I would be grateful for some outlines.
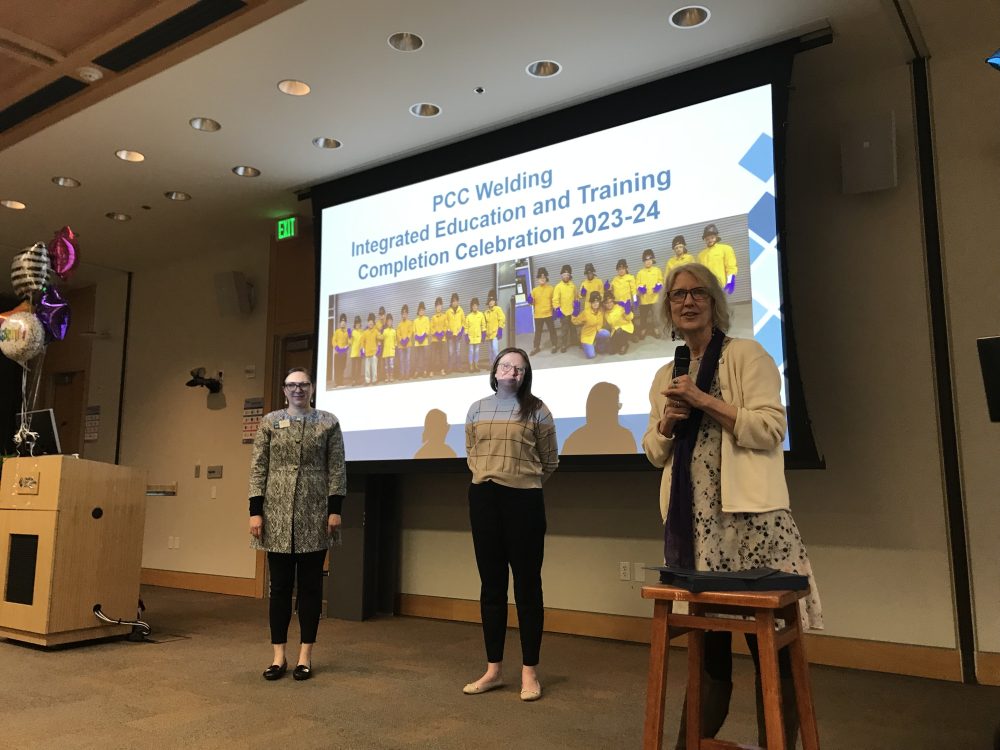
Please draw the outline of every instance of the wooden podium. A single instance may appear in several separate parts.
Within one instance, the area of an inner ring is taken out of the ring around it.
[[[0,489],[0,637],[48,646],[129,633],[131,626],[102,623],[94,614],[95,604],[111,619],[135,620],[139,592],[145,509],[145,471],[55,454],[34,458],[13,458],[3,461]]]

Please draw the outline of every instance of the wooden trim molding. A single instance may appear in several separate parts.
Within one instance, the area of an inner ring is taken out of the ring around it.
[[[961,660],[957,649],[951,649],[812,634],[805,634],[805,648],[810,663],[838,667],[962,682]],[[643,643],[650,643],[651,618],[545,608],[545,631]],[[410,594],[398,594],[396,610],[398,614],[435,619],[480,623],[479,601]],[[980,653],[980,681],[1000,685],[1000,654]],[[748,654],[745,642],[737,637],[734,641],[734,652]],[[512,627],[518,626],[514,605],[509,605],[508,621]],[[684,637],[671,641],[672,646],[686,646]],[[989,682],[981,675],[992,674],[994,682]]]
[[[986,652],[976,652],[976,674],[979,683],[985,685],[1000,686],[1000,653]]]
[[[244,578],[178,571],[142,568],[140,581],[142,585],[148,585],[249,597],[261,598],[257,593],[258,587],[256,578]]]

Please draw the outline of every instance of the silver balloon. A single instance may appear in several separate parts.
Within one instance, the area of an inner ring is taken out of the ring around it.
[[[29,299],[33,292],[40,291],[49,281],[51,270],[49,254],[46,246],[42,243],[37,243],[14,256],[11,265],[11,280],[15,294],[24,299]]]
[[[9,316],[0,327],[0,351],[9,358],[24,365],[36,356],[44,351],[45,345],[45,334],[41,322],[35,314],[30,312],[18,312]]]

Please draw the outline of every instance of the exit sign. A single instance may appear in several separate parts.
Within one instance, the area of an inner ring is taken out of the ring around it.
[[[278,241],[296,237],[298,233],[298,228],[297,217],[293,216],[277,220],[276,235]]]

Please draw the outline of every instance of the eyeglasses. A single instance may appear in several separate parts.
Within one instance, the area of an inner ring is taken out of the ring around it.
[[[512,372],[516,375],[520,375],[526,371],[526,368],[510,364],[504,362],[497,365],[497,371],[505,373]]]
[[[686,289],[680,288],[669,291],[667,296],[671,303],[676,304],[682,304],[689,293],[694,301],[704,301],[710,298],[709,290],[704,287],[694,287],[696,288]]]
[[[286,382],[282,385],[287,389],[291,391],[301,391],[303,392],[309,389],[313,385],[309,382]]]

